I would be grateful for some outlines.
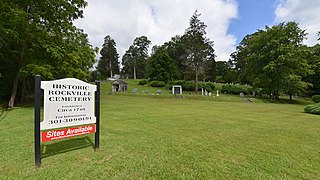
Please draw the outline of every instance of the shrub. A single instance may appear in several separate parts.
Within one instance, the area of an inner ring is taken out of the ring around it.
[[[184,83],[183,82],[182,87],[183,91],[194,91],[195,89],[195,83],[191,82],[192,81],[188,81]]]
[[[320,103],[316,103],[318,104],[312,104],[305,107],[304,111],[307,113],[315,114],[320,115]]]
[[[245,94],[248,94],[248,91],[246,89],[239,86],[233,85],[223,85],[221,91],[222,93],[227,94],[232,94],[239,95],[241,92]]]
[[[312,97],[312,101],[316,103],[319,103],[320,101],[320,95],[315,95],[313,96]]]
[[[164,87],[165,86],[165,82],[163,81],[153,81],[149,84],[153,87]]]
[[[205,86],[205,88],[208,92],[212,92],[213,89],[211,87],[211,85],[210,87],[207,83]]]
[[[138,85],[145,85],[149,82],[145,79],[141,80],[138,82]]]
[[[211,82],[207,82],[209,83],[206,83],[206,87],[207,86],[211,87],[211,90],[214,90],[215,88],[215,84]]]

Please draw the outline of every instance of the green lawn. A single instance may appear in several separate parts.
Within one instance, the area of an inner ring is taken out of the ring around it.
[[[198,97],[188,96],[183,99],[174,98],[169,92],[159,96],[145,95],[134,95],[130,92],[107,95],[109,84],[103,83],[101,101],[101,139],[99,151],[94,151],[92,147],[93,135],[45,143],[42,149],[43,153],[42,165],[39,169],[34,167],[33,118],[33,108],[27,107],[21,107],[2,113],[0,117],[0,179],[13,178],[25,179],[64,178],[64,179],[79,178],[94,179],[98,178],[129,179],[245,179],[316,179],[320,177],[320,116],[303,113],[304,105],[265,103],[261,100],[255,100],[251,103],[246,103],[237,96],[207,97]]]

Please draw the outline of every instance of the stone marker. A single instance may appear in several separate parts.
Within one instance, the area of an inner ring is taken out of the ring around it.
[[[132,91],[132,93],[136,94],[138,91],[137,87],[136,89],[135,87]]]
[[[219,94],[219,90],[216,91],[216,95],[218,98]]]

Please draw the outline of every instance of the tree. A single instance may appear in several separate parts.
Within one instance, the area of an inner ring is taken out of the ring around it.
[[[160,47],[156,48],[153,49],[156,49],[149,59],[148,64],[147,74],[150,79],[151,80],[165,81],[164,82],[172,81],[175,76],[176,71],[174,63],[172,58],[170,58],[168,54],[164,48]]]
[[[308,87],[308,95],[311,95],[309,96],[320,94],[320,45],[319,43],[311,47],[308,47],[310,52],[308,58],[307,56],[308,62],[311,66],[312,70],[314,70],[315,73],[308,76],[304,78],[304,81],[310,82],[313,85]],[[320,41],[320,31],[318,34],[319,38],[318,40]]]
[[[152,42],[148,40],[146,36],[136,37],[133,43],[125,53],[122,58],[123,72],[125,74],[131,78],[135,79],[138,78],[142,78],[146,77],[146,70],[148,55],[148,50],[149,46]]]
[[[195,74],[195,94],[197,94],[198,90],[198,83],[199,77],[203,70],[203,67],[206,61],[209,57],[214,59],[214,55],[213,42],[209,40],[209,39],[205,37],[206,33],[205,29],[206,27],[207,26],[203,22],[199,20],[200,15],[196,10],[190,19],[189,23],[189,27],[186,29],[185,33],[182,38],[183,40],[186,44],[186,53],[185,55],[187,66],[191,68]]]
[[[307,53],[305,46],[301,44],[306,35],[305,31],[300,29],[297,23],[293,22],[289,22],[287,23],[283,23],[270,27],[266,26],[266,30],[259,30],[248,38],[245,44],[240,50],[245,53],[242,57],[243,75],[252,81],[254,87],[263,88],[264,93],[271,94],[278,99],[281,93],[287,93],[292,100],[292,94],[299,92],[307,87],[308,84],[301,79],[312,73],[310,66],[305,58]]]
[[[176,75],[175,79],[187,80],[186,78],[187,66],[185,62],[186,46],[187,46],[186,44],[181,37],[181,36],[176,35],[178,36],[172,37],[170,41],[163,44],[165,45],[161,46],[166,50],[170,58],[172,58],[174,62],[176,69]]]
[[[215,64],[215,70],[216,76],[215,81],[221,83],[232,83],[236,82],[236,71],[231,67],[229,62],[223,61],[217,61]]]
[[[88,4],[83,0],[73,1],[60,0],[54,1],[50,0],[36,1],[19,1],[3,0],[0,4],[0,48],[1,74],[4,76],[0,84],[5,90],[5,94],[9,94],[10,99],[7,107],[13,107],[16,97],[17,91],[22,89],[22,96],[25,85],[30,83],[30,76],[40,73],[44,79],[51,79],[55,77],[70,76],[76,75],[83,79],[89,78],[88,70],[94,62],[94,58],[95,50],[88,43],[87,36],[80,30],[73,26],[73,20],[83,17],[83,13],[82,9]]]
[[[104,43],[100,52],[101,56],[99,61],[98,62],[97,69],[101,76],[105,78],[109,76],[112,77],[114,73],[119,73],[119,61],[118,63],[119,54],[117,53],[116,44],[114,40],[109,35],[104,38]]]

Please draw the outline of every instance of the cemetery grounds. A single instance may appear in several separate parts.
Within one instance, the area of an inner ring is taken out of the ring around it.
[[[253,99],[251,104],[236,96],[205,97],[185,94],[185,98],[176,98],[167,90],[162,89],[162,95],[151,95],[158,90],[147,87],[138,87],[134,81],[129,83],[129,92],[109,94],[110,83],[102,83],[101,106],[101,125],[100,148],[97,152],[93,150],[93,135],[83,136],[45,143],[42,144],[42,164],[40,168],[34,167],[33,114],[33,105],[17,107],[9,111],[1,110],[0,123],[0,179],[23,179],[66,178],[141,179],[318,179],[320,175],[320,116],[304,113],[303,109],[308,102],[299,99],[296,104],[276,103],[259,99]],[[141,94],[142,90],[150,90],[150,94]],[[138,89],[138,94],[132,94],[133,87]]]

